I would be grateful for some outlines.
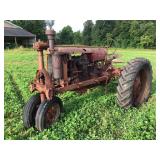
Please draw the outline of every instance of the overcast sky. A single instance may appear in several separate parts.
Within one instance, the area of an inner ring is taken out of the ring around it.
[[[79,30],[82,31],[83,29],[83,23],[87,20],[85,19],[77,19],[79,18],[73,20],[73,19],[68,20],[70,19],[61,19],[55,20],[54,25],[54,27],[53,27],[56,32],[60,32],[58,31],[62,30],[62,28],[68,25],[70,25],[72,28],[74,32]]]

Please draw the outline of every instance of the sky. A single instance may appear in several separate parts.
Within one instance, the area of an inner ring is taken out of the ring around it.
[[[87,20],[85,19],[77,19],[79,18],[72,20],[74,19],[59,19],[54,21],[54,27],[53,27],[56,32],[60,32],[58,31],[62,30],[62,28],[68,25],[69,25],[73,28],[72,29],[74,32],[79,30],[82,31],[83,29],[83,23]]]

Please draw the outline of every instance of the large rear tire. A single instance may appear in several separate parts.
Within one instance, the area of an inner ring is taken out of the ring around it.
[[[152,67],[149,61],[149,60],[142,58],[138,58],[131,60],[121,73],[121,77],[119,79],[117,90],[117,102],[121,107],[128,108],[131,106],[138,106],[147,101],[151,93],[152,83]]]

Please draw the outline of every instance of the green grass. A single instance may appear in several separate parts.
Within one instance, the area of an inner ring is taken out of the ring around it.
[[[4,133],[5,139],[91,139],[103,139],[107,140],[112,139],[156,139],[156,75],[155,71],[156,63],[156,57],[155,50],[133,49],[118,49],[117,51],[120,55],[120,59],[127,61],[136,57],[146,57],[151,61],[153,68],[153,82],[152,94],[148,102],[144,104],[139,108],[131,108],[127,110],[122,109],[116,104],[115,100],[117,81],[112,81],[108,86],[108,93],[105,94],[104,86],[99,86],[89,90],[85,93],[81,94],[74,92],[66,92],[63,94],[59,95],[63,101],[64,105],[64,113],[62,113],[59,119],[52,127],[41,132],[36,131],[32,128],[27,130],[23,127],[22,118],[22,109],[24,105],[30,97],[31,95],[28,87],[30,82],[35,75],[37,68],[37,53],[31,49],[15,49],[13,50],[5,50],[5,106],[4,113],[5,122]],[[124,64],[126,63],[118,65],[119,66],[126,65]]]

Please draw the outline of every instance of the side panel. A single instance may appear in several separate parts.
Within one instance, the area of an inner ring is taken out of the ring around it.
[[[61,59],[62,57],[56,53],[55,52],[52,56],[52,63],[53,77],[55,79],[61,79],[62,75],[62,60]]]

